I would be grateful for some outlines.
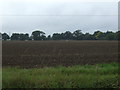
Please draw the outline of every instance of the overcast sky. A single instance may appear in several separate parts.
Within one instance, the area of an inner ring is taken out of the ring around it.
[[[4,2],[0,5],[2,9],[0,9],[0,17],[2,20],[2,22],[0,22],[0,25],[2,32],[6,32],[9,34],[15,32],[23,33],[27,33],[31,34],[32,31],[38,29],[44,31],[48,36],[48,34],[52,34],[56,32],[63,32],[68,31],[68,30],[72,32],[78,29],[82,30],[83,33],[87,32],[92,33],[97,30],[105,31],[109,30],[113,31],[117,31],[118,27],[118,3],[116,2],[75,2],[77,1],[69,2],[63,2],[65,1],[57,2],[49,2],[37,1],[31,0],[30,2],[28,1],[21,1],[17,2],[17,0],[16,1],[12,1]]]

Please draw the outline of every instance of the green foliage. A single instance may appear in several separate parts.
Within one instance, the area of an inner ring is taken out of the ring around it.
[[[20,38],[18,33],[13,33],[11,37],[11,40],[19,40]]]
[[[108,31],[107,30],[105,38],[108,40],[115,40],[115,33]]]
[[[33,40],[45,40],[46,37],[44,32],[42,31],[33,31],[32,34]]]
[[[65,67],[61,66],[53,67],[35,68],[29,69],[24,69],[16,67],[12,68],[11,67],[3,68],[3,88],[120,88],[119,86],[118,79],[118,63],[113,63],[109,64],[105,64],[89,65],[84,65],[82,66],[78,65],[70,67]]]
[[[29,34],[25,33],[27,34],[20,34],[20,40],[29,40]]]
[[[2,35],[2,39],[5,40],[10,39],[9,35],[7,33],[3,33]]]
[[[60,40],[61,38],[61,34],[57,33],[54,33],[52,37],[53,40]]]
[[[117,31],[115,34],[115,40],[120,40],[120,31]]]
[[[26,34],[19,33],[21,34],[17,33],[13,33],[11,37],[11,40],[29,40],[29,34],[26,33]]]
[[[31,36],[29,38],[29,34],[27,34],[19,33],[21,34],[17,33],[13,33],[11,37],[11,40],[120,40],[120,31],[114,32],[110,31],[104,32],[99,31],[95,31],[94,34],[87,33],[83,34],[81,30],[77,30],[72,33],[73,32],[67,31],[63,33],[53,33],[53,34],[52,36],[48,35],[48,37],[46,37],[44,32],[43,31],[35,30],[37,31],[33,31]],[[1,39],[5,40],[10,39],[10,36],[5,33],[3,33],[2,36],[3,38]]]
[[[81,30],[77,30],[73,32],[73,36],[75,40],[82,40],[83,38],[83,32],[82,34]]]

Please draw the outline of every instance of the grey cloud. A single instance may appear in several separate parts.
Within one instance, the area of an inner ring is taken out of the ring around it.
[[[77,29],[80,29],[84,31],[82,32],[88,32],[93,33],[95,30],[100,29],[104,31],[109,30],[117,31],[117,19],[118,19],[116,15],[117,15],[117,3],[76,3],[77,2],[71,3],[42,3],[38,2],[30,3],[22,3],[24,2],[18,3],[14,2],[12,3],[5,3],[3,9],[5,11],[3,14],[8,16],[3,16],[3,32],[26,32],[31,33],[33,30],[38,29],[45,31],[47,34],[51,34],[55,32],[63,32],[67,30],[73,31]],[[9,16],[10,14],[12,16]]]
[[[7,15],[5,14],[12,15],[96,15],[94,14],[101,15],[117,15],[117,3],[104,3],[106,2],[102,3],[100,3],[96,2],[98,3],[93,2],[85,3],[86,2],[82,3],[84,2],[79,3],[75,2],[74,3],[68,2],[70,3],[66,2],[58,3],[59,2],[52,3],[54,2],[50,3],[44,2],[45,3],[37,2],[32,3],[26,2],[28,3],[24,2],[13,2],[9,3],[4,3],[3,6],[3,10],[4,8],[3,16],[4,14]]]

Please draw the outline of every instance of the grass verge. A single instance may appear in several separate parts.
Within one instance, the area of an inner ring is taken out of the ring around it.
[[[65,67],[61,66],[53,67],[37,68],[25,69],[17,67],[7,67],[2,69],[2,87],[5,88],[120,88],[118,80],[118,66],[120,66],[120,64],[116,63],[109,63],[111,64],[106,64],[88,65],[78,65],[70,67]]]

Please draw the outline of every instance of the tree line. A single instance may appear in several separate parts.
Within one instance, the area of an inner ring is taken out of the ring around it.
[[[30,36],[28,33],[12,33],[12,35],[10,36],[6,33],[1,33],[2,37],[2,40],[20,40],[24,41],[31,40],[120,40],[120,31],[113,32],[111,31],[103,32],[99,31],[95,31],[93,34],[87,33],[83,34],[81,30],[77,30],[73,32],[67,31],[63,33],[55,33],[52,35],[50,35],[46,36],[45,32],[37,30],[35,32],[34,30]]]

